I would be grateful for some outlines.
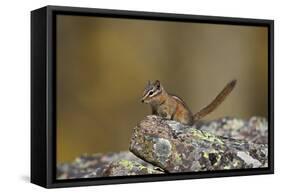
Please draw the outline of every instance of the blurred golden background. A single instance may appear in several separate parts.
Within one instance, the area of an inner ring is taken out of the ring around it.
[[[268,33],[266,27],[206,24],[127,19],[120,19],[82,16],[62,16],[57,16],[57,162],[67,162],[84,153],[103,153],[124,150],[128,149],[132,128],[146,115],[150,114],[150,107],[140,102],[141,95],[147,81],[159,79],[167,91],[177,95],[184,99],[194,113],[198,111],[210,102],[233,77],[238,80],[237,86],[223,104],[216,110],[204,119],[208,120],[228,116],[247,118],[254,115],[267,116],[268,100],[267,90],[268,68]]]

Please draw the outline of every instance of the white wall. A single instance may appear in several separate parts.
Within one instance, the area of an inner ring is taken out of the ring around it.
[[[21,192],[35,193],[40,192],[69,193],[120,193],[211,193],[250,193],[255,194],[277,189],[281,179],[280,170],[280,153],[281,141],[279,141],[281,124],[279,119],[281,104],[279,100],[281,97],[280,89],[281,77],[276,76],[275,83],[275,106],[276,124],[275,128],[276,150],[275,154],[276,174],[270,175],[209,179],[133,184],[119,185],[62,189],[47,191],[37,186],[28,183],[30,155],[29,151],[30,133],[30,58],[30,11],[39,7],[47,5],[61,5],[118,9],[192,14],[226,16],[256,18],[275,19],[275,75],[281,74],[280,64],[280,25],[281,15],[279,1],[275,0],[254,1],[236,0],[229,1],[223,0],[197,0],[191,1],[185,0],[161,1],[143,0],[139,1],[125,0],[81,0],[78,2],[74,0],[51,0],[47,1],[39,0],[24,0],[20,1],[10,0],[2,0],[0,10],[0,46],[1,50],[0,61],[0,65],[1,69],[0,74],[0,128],[1,132],[0,141],[0,193]]]

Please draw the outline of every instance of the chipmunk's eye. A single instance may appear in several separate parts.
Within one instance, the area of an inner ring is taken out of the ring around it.
[[[149,95],[152,95],[153,93],[153,91],[151,91],[150,90]]]

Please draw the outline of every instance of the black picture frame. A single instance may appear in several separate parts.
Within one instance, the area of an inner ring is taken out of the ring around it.
[[[274,20],[251,19],[223,17],[159,13],[132,11],[98,9],[54,6],[47,6],[31,12],[31,182],[38,185],[49,188],[95,185],[129,183],[155,181],[161,181],[204,178],[237,176],[246,175],[271,174],[274,173]],[[203,23],[240,25],[255,26],[264,26],[268,27],[268,62],[269,66],[268,79],[269,88],[268,95],[269,95],[268,102],[269,107],[268,116],[269,129],[268,133],[269,143],[268,162],[269,168],[229,170],[223,171],[194,172],[159,175],[125,176],[127,177],[109,177],[82,179],[56,180],[56,32],[56,18],[57,14],[72,15],[99,16],[105,17],[128,18],[151,20],[176,21]]]

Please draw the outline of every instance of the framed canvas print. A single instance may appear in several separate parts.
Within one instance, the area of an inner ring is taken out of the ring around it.
[[[274,117],[273,104],[273,20],[267,20],[143,12],[50,6],[31,11],[31,182],[47,188],[92,185],[156,181],[246,175],[269,174],[274,173],[273,122]]]

